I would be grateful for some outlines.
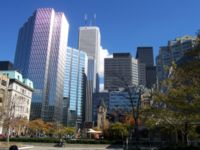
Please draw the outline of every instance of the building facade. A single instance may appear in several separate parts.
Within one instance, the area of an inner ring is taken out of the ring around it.
[[[101,41],[100,31],[98,27],[94,26],[87,26],[83,27],[80,27],[79,30],[79,36],[78,49],[80,49],[87,53],[88,59],[88,65],[87,80],[86,87],[87,85],[86,92],[85,113],[85,121],[92,121],[92,94],[95,92],[99,92],[99,72],[98,68],[99,64],[99,57]]]
[[[51,8],[41,8],[36,10],[33,14],[24,25],[20,28],[18,38],[15,56],[14,67],[18,70],[23,74],[25,78],[31,79],[34,83],[35,91],[34,89],[32,104],[33,102],[31,113],[31,119],[41,118],[46,121],[53,121],[58,122],[62,121],[62,107],[63,97],[64,77],[65,71],[66,51],[68,39],[68,33],[69,25],[64,13],[60,12],[56,12]]]
[[[64,90],[63,98],[66,100],[63,106],[67,108],[67,114],[66,118],[62,118],[65,125],[72,126],[80,127],[82,123],[83,119],[83,114],[84,116],[83,110],[85,99],[84,94],[85,88],[84,83],[85,78],[84,78],[87,73],[87,61],[88,63],[87,54],[84,52],[76,49],[70,48],[68,46],[67,51],[66,64],[65,71]]]
[[[147,83],[146,78],[146,67],[145,63],[138,63],[138,76],[139,82],[138,80],[139,84],[138,82],[139,85],[144,85],[145,86],[147,84],[146,81]]]
[[[0,134],[2,134],[3,128],[3,123],[4,117],[5,107],[4,107],[6,99],[7,99],[7,93],[8,89],[9,81],[8,77],[4,75],[0,75]]]
[[[154,65],[153,48],[154,47],[138,47],[137,50],[136,55],[136,59],[138,59],[139,67],[139,85],[142,85],[148,88],[152,88],[153,86],[156,82],[156,67]]]
[[[167,78],[169,73],[168,72],[169,69],[173,62],[177,63],[183,57],[185,53],[191,50],[195,47],[196,41],[196,37],[188,36],[182,36],[184,37],[177,38],[174,40],[168,41],[168,44],[169,45],[160,47],[158,56],[156,58],[156,63],[157,69],[156,67],[157,77],[158,81],[161,81]]]
[[[131,101],[129,97],[128,92],[124,91],[112,91],[111,93],[110,91],[109,104],[109,112],[112,112],[118,110],[116,111],[126,112],[130,112],[132,109]],[[132,91],[134,92],[130,92],[132,93],[132,97],[133,105],[136,106],[138,102],[139,96],[139,92],[137,91]]]
[[[162,48],[161,46],[159,50],[159,54],[156,58],[156,66],[157,80],[160,81],[166,79],[168,76],[168,71],[166,69],[168,68],[165,68],[171,66],[172,61],[171,56],[170,50],[168,46],[162,46]]]
[[[0,71],[0,75],[8,76],[9,80],[8,92],[7,99],[6,103],[7,102],[9,106],[11,105],[15,106],[14,109],[14,116],[12,117],[17,117],[26,118],[28,121],[30,117],[30,112],[32,97],[33,87],[33,83],[31,80],[23,78],[22,74],[16,71]]]
[[[97,128],[102,130],[103,131],[105,127],[106,121],[107,111],[107,107],[103,99],[102,98],[98,106],[97,107]]]
[[[137,47],[136,58],[138,59],[139,63],[143,63],[147,66],[152,66],[154,65],[153,54],[153,47]]]
[[[13,63],[12,63],[9,61],[0,61],[0,70],[12,70],[13,68]]]
[[[6,93],[6,99],[4,95],[4,99],[5,98],[2,104],[3,109],[4,111],[3,120],[10,118],[23,118],[29,120],[30,116],[31,103],[32,97],[33,87],[33,83],[32,81],[28,79],[24,79],[22,75],[19,72],[15,71],[0,71],[0,76],[6,76],[9,80],[9,82]]]
[[[125,86],[125,84],[129,84],[130,86],[137,85],[138,85],[138,63],[136,59],[132,58],[131,54],[129,53],[114,53],[113,56],[113,58],[105,58],[104,65],[104,87],[105,89],[110,91],[119,89],[120,88],[124,88]]]

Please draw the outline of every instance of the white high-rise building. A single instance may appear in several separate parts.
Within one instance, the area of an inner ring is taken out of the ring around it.
[[[88,66],[87,81],[86,94],[85,111],[85,121],[92,121],[92,93],[94,92],[98,92],[99,90],[99,72],[98,68],[99,64],[99,59],[101,40],[100,31],[98,27],[94,26],[87,26],[83,27],[80,27],[79,30],[79,38],[78,49],[79,49],[87,53],[88,57]]]
[[[139,80],[138,71],[139,73],[138,64],[138,60],[133,58],[132,59],[132,81],[133,85],[138,85],[139,84]]]

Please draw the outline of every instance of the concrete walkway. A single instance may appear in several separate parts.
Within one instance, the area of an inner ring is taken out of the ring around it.
[[[117,145],[101,144],[65,144],[64,147],[57,147],[53,146],[56,144],[52,143],[23,143],[24,146],[19,148],[21,150],[123,150],[122,146],[121,145]]]

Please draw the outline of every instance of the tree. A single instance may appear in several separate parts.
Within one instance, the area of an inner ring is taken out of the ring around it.
[[[131,139],[135,141],[135,148],[138,149],[139,133],[139,123],[141,111],[140,112],[141,106],[141,96],[144,91],[144,87],[142,86],[138,86],[134,85],[131,83],[125,78],[120,74],[114,73],[116,78],[117,78],[124,89],[124,91],[128,93],[128,94],[125,98],[129,99],[129,100],[131,104],[131,110],[134,124],[133,125],[134,130],[133,134],[132,131],[130,132],[131,136]],[[138,96],[138,99],[136,104],[134,103],[135,101],[135,94],[139,95]],[[130,147],[128,148],[132,149],[133,143],[128,142],[130,143]]]
[[[126,137],[128,136],[128,126],[125,124],[123,124],[119,122],[112,124],[111,125],[109,129],[109,133],[112,138],[117,139],[122,139],[122,140]]]
[[[24,118],[18,117],[13,119],[14,124],[11,125],[11,128],[14,129],[16,135],[18,135],[18,136],[22,134],[25,134],[28,124],[28,122],[27,118]]]
[[[160,127],[164,128],[169,129],[174,133],[181,133],[182,137],[182,142],[188,145],[188,138],[192,136],[193,131],[194,127],[199,124],[200,116],[199,117],[200,109],[200,66],[200,43],[192,50],[185,54],[182,62],[177,64],[173,64],[169,78],[164,81],[162,85],[162,91],[156,91],[153,95],[154,104],[151,108],[147,109],[148,119],[146,120],[146,124],[152,127]],[[198,35],[198,42],[200,38]]]
[[[60,138],[64,137],[62,136],[73,137],[71,136],[75,135],[76,130],[74,129],[76,128],[70,127],[65,127],[61,125],[60,125],[58,129],[54,131],[54,135],[56,135]]]
[[[6,91],[6,97],[4,102],[3,103],[2,111],[1,112],[3,123],[3,128],[7,130],[7,142],[9,143],[10,134],[12,127],[14,127],[16,124],[17,117],[16,112],[16,110],[20,104],[19,101],[20,97],[15,95],[13,95],[8,91]]]
[[[41,119],[35,119],[37,120],[33,120],[29,122],[28,127],[30,133],[35,135],[37,136],[41,136],[39,135],[44,134],[50,130],[51,126],[51,125],[45,122]]]
[[[65,134],[69,136],[73,136],[75,134],[76,130],[74,127],[64,127],[63,129]]]

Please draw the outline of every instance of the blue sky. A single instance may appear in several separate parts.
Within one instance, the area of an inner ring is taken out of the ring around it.
[[[199,12],[200,0],[1,0],[0,3],[0,60],[9,60],[13,61],[17,39],[18,31],[19,29],[35,9],[43,7],[52,7],[57,11],[61,11],[65,13],[70,24],[69,42],[69,46],[77,48],[78,32],[78,27],[84,25],[84,14],[87,13],[89,19],[93,19],[93,14],[97,14],[96,23],[100,28],[103,48],[108,49],[110,53],[117,52],[131,52],[135,57],[135,51],[137,46],[154,46],[154,55],[157,55],[159,46],[166,45],[168,40],[188,34],[191,35],[195,35],[196,31],[200,28],[200,17]]]

